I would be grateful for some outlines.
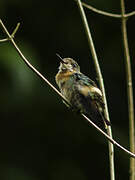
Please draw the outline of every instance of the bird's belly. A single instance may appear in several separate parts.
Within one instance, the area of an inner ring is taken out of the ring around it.
[[[81,98],[79,91],[77,91],[77,89],[73,86],[68,86],[70,87],[63,88],[61,92],[62,92],[63,95],[67,100],[73,107],[74,108],[79,109],[77,110],[82,110],[84,108],[82,102],[81,104],[82,98],[81,100],[82,96]]]

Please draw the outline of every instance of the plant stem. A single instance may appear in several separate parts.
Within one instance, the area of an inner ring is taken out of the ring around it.
[[[85,13],[83,9],[83,7],[80,0],[77,0],[77,2],[81,15],[84,25],[88,41],[89,46],[91,51],[94,62],[95,67],[98,79],[99,79],[99,84],[103,94],[103,98],[105,105],[105,115],[108,120],[110,120],[109,115],[107,103],[105,92],[104,84],[103,80],[102,75],[98,61],[97,55],[96,52],[92,38],[86,17]],[[110,168],[110,174],[111,180],[115,180],[115,176],[114,161],[114,149],[113,144],[108,141],[109,148],[109,152]],[[112,138],[112,131],[110,126],[108,126],[107,131],[108,135]]]
[[[125,13],[125,5],[124,0],[121,0],[121,5],[122,23],[122,29],[123,43],[124,47],[125,61],[126,74],[127,88],[128,106],[129,118],[129,137],[130,147],[130,151],[134,153],[135,151],[135,132],[134,127],[135,129],[134,120],[134,110],[133,93],[132,78],[131,63],[129,51],[128,42],[127,33],[126,22],[126,18],[124,17]],[[130,157],[130,180],[135,180],[135,159],[134,159]]]

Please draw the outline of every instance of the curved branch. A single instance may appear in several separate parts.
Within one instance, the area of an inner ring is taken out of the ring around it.
[[[94,12],[99,14],[102,15],[114,18],[122,18],[122,15],[120,14],[116,14],[103,11],[93,7],[93,6],[87,4],[83,2],[82,1],[82,5],[87,8]],[[131,17],[131,16],[135,15],[135,11],[125,14],[124,15],[125,18]]]
[[[20,49],[18,47],[11,35],[9,33],[2,21],[0,18],[0,23],[3,29],[7,35],[12,44],[18,53],[19,55],[27,66],[42,79],[58,94],[66,103],[70,105],[68,101],[65,98],[51,83],[33,66],[32,65],[25,57],[22,53]],[[118,143],[113,139],[109,136],[96,125],[87,117],[83,114],[81,115],[93,126],[102,134],[107,138],[110,142],[118,147],[130,156],[134,158],[135,158],[135,154],[129,151]]]

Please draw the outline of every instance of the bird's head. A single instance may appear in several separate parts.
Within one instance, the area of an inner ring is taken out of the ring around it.
[[[76,61],[71,58],[62,58],[57,54],[56,54],[60,59],[59,73],[60,72],[64,72],[62,73],[67,72],[80,72],[80,67]]]

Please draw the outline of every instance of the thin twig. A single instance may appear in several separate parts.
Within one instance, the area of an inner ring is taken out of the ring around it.
[[[126,22],[125,15],[124,17],[125,11],[125,5],[124,0],[121,0],[121,5],[122,23],[122,29],[123,43],[124,47],[125,61],[126,74],[127,88],[128,104],[129,120],[129,137],[130,147],[130,151],[134,153],[135,151],[135,134],[134,113],[134,109],[133,94],[132,77],[131,63],[129,50],[128,43],[127,33]],[[135,159],[131,158],[130,159],[130,180],[135,180]]]
[[[122,18],[122,15],[120,14],[109,13],[98,9],[93,7],[93,6],[87,4],[83,2],[82,1],[82,5],[87,8],[94,12],[99,14],[102,15],[114,18],[118,18],[118,19]],[[131,17],[131,16],[135,15],[135,11],[125,14],[124,15],[125,18]]]
[[[20,50],[12,37],[9,33],[5,26],[1,20],[0,18],[0,23],[2,27],[7,35],[12,44],[18,53],[19,55],[27,66],[42,79],[58,94],[66,103],[70,105],[69,103],[61,93],[46,79],[37,69],[33,67],[25,57]],[[135,158],[135,154],[129,151],[118,143],[103,131],[88,118],[83,114],[81,115],[93,126],[103,135],[107,138],[110,142],[118,147],[130,156],[134,158]]]
[[[13,39],[15,35],[19,28],[20,24],[21,23],[17,23],[17,24],[11,35],[11,36]],[[9,41],[9,36],[8,38],[2,39],[1,38],[0,42],[4,42]],[[2,21],[1,20],[1,22],[2,22]]]
[[[97,55],[96,52],[92,38],[89,26],[88,25],[88,24],[85,13],[83,9],[83,7],[80,0],[77,0],[77,2],[81,15],[84,25],[87,36],[88,42],[90,48],[90,52],[91,51],[94,62],[95,67],[98,79],[99,79],[99,84],[101,89],[103,93],[103,98],[105,105],[105,115],[108,120],[110,120],[109,115],[107,103],[105,92],[104,84],[103,80],[102,75],[98,61]],[[115,176],[114,159],[114,149],[113,144],[108,141],[109,151],[110,173],[111,180],[115,180]],[[112,131],[110,126],[108,126],[107,131],[108,135],[112,138]]]
[[[118,143],[107,134],[103,131],[89,119],[86,115],[82,114],[83,117],[89,122],[90,122],[90,124],[94,127],[103,135],[108,139],[106,140],[108,140],[113,144],[115,145],[125,152],[129,154],[130,152],[131,157],[134,157],[135,159],[135,154],[133,153],[132,153]]]
[[[135,15],[135,11],[132,11],[132,12],[125,14],[126,19],[127,18],[131,16]]]
[[[19,28],[20,24],[21,23],[17,23],[17,24],[14,30],[11,35],[13,39],[15,36],[15,35]]]
[[[3,39],[1,39],[0,42],[5,42],[10,40],[7,38]]]

